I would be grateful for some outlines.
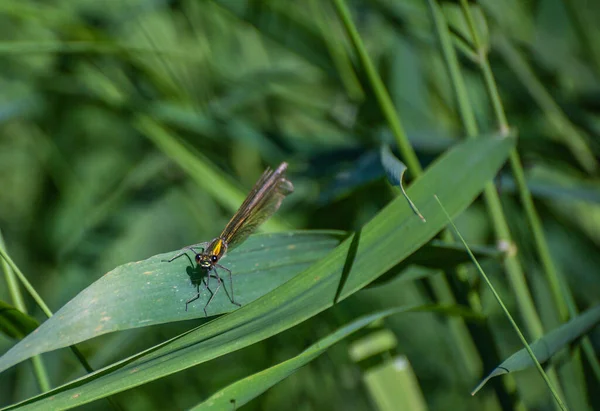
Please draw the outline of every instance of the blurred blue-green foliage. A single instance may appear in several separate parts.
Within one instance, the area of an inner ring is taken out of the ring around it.
[[[363,69],[330,2],[315,0],[164,0],[59,1],[3,0],[0,9],[0,223],[8,252],[54,311],[106,272],[119,265],[217,236],[263,169],[287,160],[296,190],[266,229],[315,228],[357,230],[396,195],[384,180],[378,157],[380,144],[394,142]],[[484,0],[473,6],[510,125],[519,130],[519,150],[555,261],[582,309],[600,301],[600,185],[598,163],[600,146],[600,3],[582,0],[540,0],[536,2]],[[465,135],[426,1],[359,0],[349,1],[357,27],[397,109],[411,143],[424,167]],[[281,334],[247,348],[114,397],[128,409],[182,409],[194,405],[231,382],[285,360],[360,313],[391,304],[425,304],[432,296],[422,283],[393,281],[357,294],[349,300]],[[429,409],[501,409],[492,389],[473,398],[467,395],[489,368],[489,357],[467,364],[465,353],[477,352],[472,342],[457,339],[444,319],[433,314],[411,314],[386,320],[399,342],[396,352],[408,355]],[[353,410],[376,409],[362,381],[362,364],[353,364],[348,356],[348,342],[342,342],[243,409]],[[540,275],[540,264],[509,173],[504,171],[497,181],[511,228],[543,319],[549,330],[558,325],[550,294]],[[144,328],[103,336],[80,345],[93,367],[101,367],[185,331],[201,320]],[[449,1],[441,4],[450,27],[478,124],[487,133],[497,129],[484,81],[469,46],[469,34],[457,3]],[[0,406],[12,404],[39,392],[29,366],[25,364],[0,374]],[[473,280],[493,325],[495,348],[503,359],[521,347],[486,289]],[[494,236],[483,202],[478,202],[456,222],[473,244],[493,244]],[[56,386],[84,373],[66,350],[44,356],[51,382]],[[522,401],[533,409],[550,409],[548,394],[533,371],[517,376]],[[485,264],[510,306],[514,301],[499,264]],[[585,367],[588,386],[581,401],[591,409],[600,405],[594,395],[599,383]],[[152,135],[144,125],[149,118],[168,133]],[[26,306],[40,322],[44,317],[27,296]],[[0,352],[5,352],[15,342],[2,334]],[[8,287],[1,285],[0,300],[12,303]],[[104,409],[108,404],[98,401],[85,408]],[[591,339],[599,347],[597,331]]]

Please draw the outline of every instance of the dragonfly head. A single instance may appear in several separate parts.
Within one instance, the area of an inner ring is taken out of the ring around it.
[[[199,266],[204,269],[210,269],[218,262],[219,258],[219,256],[212,254],[197,254],[195,258],[196,261]]]

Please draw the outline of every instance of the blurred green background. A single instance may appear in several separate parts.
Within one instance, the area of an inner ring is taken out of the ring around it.
[[[397,195],[385,180],[379,161],[379,146],[395,142],[368,77],[330,1],[87,0],[39,1],[3,0],[0,6],[0,227],[8,251],[54,312],[113,267],[215,237],[265,168],[286,160],[296,189],[265,229],[358,229]],[[519,132],[518,150],[554,262],[582,310],[600,301],[600,181],[598,174],[600,135],[600,3],[588,0],[484,1],[470,4],[510,126]],[[377,355],[356,363],[349,355],[350,346],[374,332],[369,329],[344,341],[243,408],[250,410],[356,410],[385,409],[377,400],[369,372],[405,354],[417,378],[409,390],[423,401],[420,409],[442,410],[553,409],[551,397],[534,369],[515,375],[519,400],[506,405],[490,387],[471,398],[470,391],[491,368],[522,346],[487,290],[470,270],[472,287],[480,292],[483,314],[490,316],[493,346],[481,346],[482,340],[459,338],[445,316],[421,313],[392,317],[379,327],[394,336]],[[439,4],[447,22],[480,134],[497,132],[498,124],[459,3],[421,0],[347,0],[354,21],[423,167],[466,135],[432,18],[431,4]],[[281,334],[218,359],[114,396],[125,409],[186,409],[227,384],[288,359],[357,315],[390,304],[423,304],[431,302],[431,291],[422,282],[393,282],[361,292],[345,302]],[[561,324],[508,168],[497,177],[496,184],[537,308],[547,331]],[[161,342],[205,321],[193,320],[109,334],[79,345],[93,367],[99,368]],[[29,362],[0,373],[0,407],[39,393]],[[484,202],[478,201],[456,221],[469,243],[495,246],[494,234]],[[576,387],[562,386],[571,409],[600,409],[599,382],[585,363]],[[63,350],[43,356],[53,387],[85,373],[69,351]],[[484,265],[511,310],[516,310],[511,288],[497,260]],[[167,140],[151,133],[140,120],[149,118],[169,131]],[[42,313],[28,296],[24,300],[29,313],[42,322]],[[14,304],[4,282],[0,283],[0,300]],[[16,342],[0,334],[0,353]],[[104,409],[109,404],[99,400],[84,409]],[[598,331],[590,335],[597,351],[600,343]]]

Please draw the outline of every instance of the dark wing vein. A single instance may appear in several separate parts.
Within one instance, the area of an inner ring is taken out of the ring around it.
[[[224,229],[220,236],[227,244],[230,249],[242,243],[260,225],[275,213],[280,206],[283,199],[294,190],[291,182],[287,180],[285,174],[287,167],[287,163],[283,163],[274,171],[267,169],[252,189],[238,210]]]

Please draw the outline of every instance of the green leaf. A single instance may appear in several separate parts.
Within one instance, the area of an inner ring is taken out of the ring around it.
[[[380,149],[380,160],[387,177],[390,184],[394,186],[402,186],[402,179],[404,174],[407,169],[406,165],[393,155],[389,146],[384,144]]]
[[[366,371],[363,378],[366,386],[375,404],[378,411],[413,410],[423,410],[427,409],[427,405],[417,379],[407,358],[403,356],[398,356],[378,366],[372,368]]]
[[[397,339],[394,333],[387,328],[375,331],[363,337],[352,342],[349,348],[349,355],[353,362],[358,362],[393,349],[397,347],[398,343]]]
[[[414,213],[425,222],[424,218],[406,193],[403,183],[403,178],[404,174],[407,169],[406,165],[394,156],[388,145],[382,145],[380,151],[380,156],[382,165],[386,173],[389,182],[394,186],[398,186],[401,190],[402,194],[406,199]]]
[[[531,344],[531,348],[537,359],[540,363],[547,361],[556,353],[575,340],[587,333],[592,328],[600,322],[600,306],[596,306],[559,327]],[[473,390],[472,395],[476,394],[487,382],[491,378],[508,373],[522,370],[534,366],[532,358],[526,349],[521,349],[512,355],[498,366]]]
[[[473,39],[462,9],[460,5],[444,2],[442,5],[443,12],[449,26],[456,37],[464,39],[468,42],[469,46],[475,49],[475,43]],[[489,48],[489,33],[485,17],[480,7],[475,4],[469,4],[468,7],[470,8],[473,21],[481,46],[486,52]]]
[[[185,302],[195,295],[196,290],[189,279],[197,280],[201,274],[193,260],[193,254],[189,260],[183,256],[170,263],[164,261],[173,256],[177,251],[154,256],[145,260],[122,265],[106,274],[71,300],[50,318],[35,332],[9,350],[0,360],[1,371],[31,356],[68,346],[106,333],[181,320],[204,317],[203,307],[209,297],[205,289],[200,298],[191,304],[185,312]],[[300,231],[280,234],[263,234],[252,236],[241,246],[225,256],[222,263],[233,272],[235,300],[244,305],[267,293],[305,269],[336,246],[345,234],[341,232],[325,231],[304,232]],[[238,308],[230,302],[224,290],[220,290],[207,309],[210,315],[222,314]],[[229,287],[228,277],[223,275],[225,287]],[[213,278],[212,290],[216,284]]]
[[[32,332],[40,324],[32,317],[23,313],[16,308],[0,300],[0,331],[9,337],[17,339],[20,339]]]
[[[200,404],[191,409],[195,411],[214,409],[226,409],[234,404],[236,408],[244,405],[293,373],[323,353],[331,346],[353,333],[377,320],[384,318],[390,315],[415,310],[415,308],[405,307],[386,310],[362,317],[355,321],[346,325],[312,345],[300,354],[288,360],[255,374],[242,379],[217,392]]]
[[[288,360],[255,374],[242,379],[220,390],[198,405],[191,409],[197,411],[212,409],[226,409],[235,403],[235,407],[240,407],[261,394],[322,354],[333,345],[355,332],[377,321],[394,314],[419,311],[440,311],[439,307],[429,306],[422,306],[418,307],[399,307],[386,310],[364,316],[346,325],[312,345],[300,354]],[[371,355],[372,347],[364,347],[365,344],[372,345],[374,336],[379,340],[375,343],[379,352],[394,348],[397,344],[394,334],[386,329],[366,337],[369,341],[354,345],[351,349],[358,351],[353,355],[355,362]],[[459,315],[457,311],[450,315]]]
[[[287,329],[331,307],[335,302],[346,298],[362,288],[397,264],[427,242],[445,226],[447,221],[433,197],[434,193],[443,201],[451,216],[456,216],[470,204],[497,172],[514,146],[515,139],[498,137],[472,140],[460,144],[439,158],[407,191],[427,217],[427,224],[415,217],[403,198],[395,199],[361,229],[315,264],[271,292],[231,313],[201,326],[151,349],[12,407],[35,403],[36,408],[63,408],[74,407],[166,376],[242,348]],[[2,359],[4,368],[13,359]]]

